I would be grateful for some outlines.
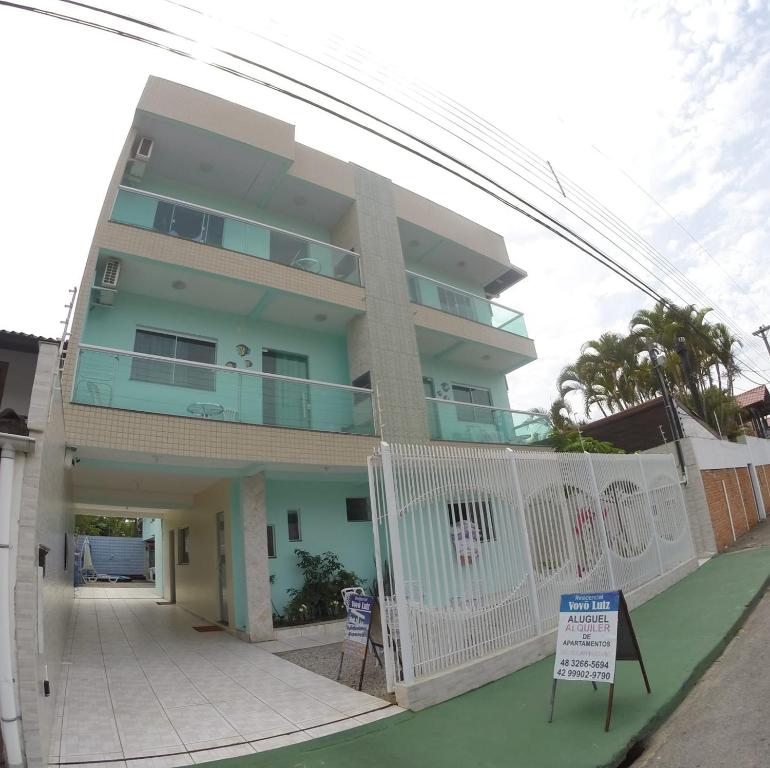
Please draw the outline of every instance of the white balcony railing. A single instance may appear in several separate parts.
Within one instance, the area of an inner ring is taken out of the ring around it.
[[[547,439],[550,429],[550,423],[548,417],[542,414],[466,403],[458,401],[435,398],[426,398],[429,430],[432,439],[452,441],[517,445],[536,443]]]
[[[275,262],[291,267],[356,285],[362,285],[359,258],[356,253],[296,233],[222,211],[131,187],[120,186],[111,215],[111,221],[138,227]]]
[[[433,308],[517,335],[527,337],[527,331],[523,313],[464,290],[407,270],[407,277],[410,300],[414,303]]]
[[[329,432],[375,435],[372,390],[218,365],[213,365],[105,347],[80,344],[72,401],[80,404],[185,417]]]

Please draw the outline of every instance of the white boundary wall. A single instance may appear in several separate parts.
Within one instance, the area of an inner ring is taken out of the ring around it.
[[[623,589],[632,605],[639,605],[695,568],[694,550],[676,466],[670,455],[601,455],[516,452],[509,450],[384,444],[369,462],[378,586],[382,597],[387,684],[402,706],[419,709],[489,682],[552,652],[560,594]]]

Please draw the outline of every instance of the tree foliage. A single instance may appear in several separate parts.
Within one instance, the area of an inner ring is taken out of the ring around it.
[[[141,536],[142,528],[141,518],[128,518],[82,515],[75,515],[75,534],[91,536],[117,536],[134,537]]]
[[[631,317],[628,334],[609,332],[584,343],[576,360],[564,367],[557,379],[558,397],[551,406],[551,422],[557,431],[569,430],[575,423],[572,413],[572,406],[577,398],[581,399],[585,418],[594,407],[604,416],[627,409],[661,395],[660,385],[648,351],[653,348],[665,357],[662,367],[665,379],[674,396],[695,410],[681,360],[676,350],[678,340],[682,338],[687,349],[697,387],[704,404],[705,418],[712,428],[731,438],[736,436],[741,428],[739,409],[733,397],[734,381],[742,371],[735,355],[740,342],[723,323],[710,323],[706,318],[712,310],[689,305],[684,307],[660,301],[650,309],[640,309]]]
[[[576,427],[561,430],[554,428],[550,434],[550,438],[556,452],[587,453],[607,454],[616,453],[625,453],[624,450],[616,447],[609,442],[601,441],[591,437],[581,435]]]
[[[300,588],[289,588],[287,591],[291,598],[286,608],[287,617],[290,623],[302,623],[310,621],[336,618],[345,615],[341,592],[342,588],[360,586],[360,580],[356,574],[344,568],[337,555],[332,552],[314,555],[305,550],[295,549],[298,565],[304,576],[304,582]]]

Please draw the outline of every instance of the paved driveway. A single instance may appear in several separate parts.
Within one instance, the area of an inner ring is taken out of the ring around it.
[[[70,650],[51,748],[50,764],[71,765],[89,763],[91,768],[125,768],[127,757],[130,768],[165,768],[255,753],[343,730],[402,711],[382,700],[335,683],[277,657],[266,650],[240,641],[223,632],[198,633],[191,627],[205,623],[175,605],[157,605],[155,594],[103,589],[92,597],[83,589],[76,600]]]

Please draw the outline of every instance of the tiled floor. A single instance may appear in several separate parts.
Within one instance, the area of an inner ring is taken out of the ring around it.
[[[157,596],[150,590],[122,590],[105,587],[78,590],[69,660],[65,667],[65,695],[60,697],[50,759],[51,764],[74,766],[83,762],[99,768],[98,761],[112,761],[102,768],[169,768],[262,751],[346,729],[402,711],[382,700],[347,688],[273,655],[268,649],[244,643],[223,632],[197,633],[191,628],[202,621],[174,605],[156,605]]]

